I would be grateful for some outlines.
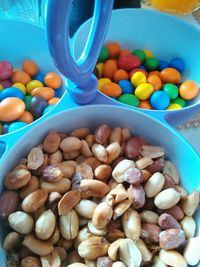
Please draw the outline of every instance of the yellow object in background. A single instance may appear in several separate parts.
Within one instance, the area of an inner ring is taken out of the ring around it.
[[[163,11],[181,15],[187,15],[191,13],[193,11],[199,6],[200,6],[200,0],[148,0],[152,7],[161,11]]]

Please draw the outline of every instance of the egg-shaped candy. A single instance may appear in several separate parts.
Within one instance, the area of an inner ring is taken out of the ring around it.
[[[8,88],[6,88],[0,92],[0,101],[4,100],[5,99],[10,97],[14,97],[18,98],[22,100],[24,99],[24,95],[21,90],[17,89],[19,88],[10,87]]]
[[[135,95],[131,94],[124,94],[117,98],[118,101],[125,104],[136,107],[138,107],[140,102],[139,100]]]
[[[118,61],[118,67],[122,69],[123,69],[128,72],[135,68],[137,68],[141,65],[141,61],[137,56],[133,55],[129,55],[127,56],[121,56]]]
[[[150,103],[153,108],[157,110],[163,110],[167,108],[170,102],[170,99],[167,93],[163,91],[156,91],[151,95],[150,99]]]
[[[46,100],[48,100],[54,97],[55,93],[53,89],[49,87],[36,87],[38,88],[34,88],[31,92],[31,95],[34,96],[39,96]]]
[[[46,108],[47,104],[47,103],[42,97],[38,96],[33,96],[35,97],[32,97],[30,105],[30,111],[34,117],[36,119],[42,116],[43,113],[45,108]]]
[[[143,83],[139,85],[138,85],[136,89],[135,90],[135,95],[141,100],[146,100],[150,97],[154,90],[153,86],[149,83]]]
[[[177,69],[171,68],[166,68],[162,70],[159,75],[160,75],[160,77],[163,83],[172,83],[176,84],[180,83],[181,79],[181,75],[180,75],[179,71],[175,70]]]
[[[43,87],[43,83],[38,80],[32,80],[26,85],[27,91],[28,92],[26,93],[31,94],[32,90],[38,87]]]
[[[136,87],[141,84],[144,83],[146,83],[146,76],[143,72],[139,71],[138,71],[134,73],[133,74],[131,78],[131,82],[134,87]]]
[[[0,121],[7,122],[11,122],[19,118],[23,113],[25,109],[25,105],[23,101],[21,99],[13,97],[9,97],[0,102]]]
[[[13,72],[13,69],[11,64],[7,61],[0,61],[0,80],[5,80],[10,78]]]
[[[31,79],[30,75],[23,71],[19,70],[15,70],[12,75],[11,78],[12,82],[15,83],[21,83],[25,85],[26,85]]]
[[[30,60],[25,60],[23,63],[22,67],[23,71],[30,75],[32,77],[36,75],[39,71],[39,69],[37,65],[34,61]]]
[[[181,97],[186,100],[190,100],[196,97],[199,93],[199,87],[197,83],[191,80],[189,80],[184,82],[180,85],[179,90],[179,92]]]
[[[18,119],[19,122],[23,122],[29,124],[29,123],[33,122],[34,119],[32,114],[28,111],[25,110],[24,112]]]
[[[59,75],[54,72],[50,72],[46,74],[44,79],[46,86],[54,89],[58,89],[61,86],[62,82],[62,81]]]

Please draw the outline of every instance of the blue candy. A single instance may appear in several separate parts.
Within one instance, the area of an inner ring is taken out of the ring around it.
[[[140,67],[139,65],[139,68],[146,71],[146,70],[145,66],[141,65]]]
[[[9,133],[20,129],[25,126],[28,125],[27,123],[23,122],[14,122],[10,124],[8,130]]]
[[[44,83],[45,74],[41,73],[38,73],[38,74],[34,76],[34,80],[37,80],[43,83]]]
[[[53,104],[48,106],[44,109],[43,114],[44,115],[50,111],[55,105],[56,104]]]
[[[9,97],[14,97],[18,98],[22,100],[24,100],[24,95],[21,90],[17,89],[19,88],[11,87],[10,87],[3,89],[0,93],[0,101],[1,101]]]
[[[169,67],[177,69],[180,73],[183,73],[185,69],[185,62],[180,58],[174,58],[170,61],[169,66]]]
[[[153,108],[157,110],[163,110],[167,108],[170,102],[170,99],[167,93],[163,91],[158,91],[154,92],[150,98],[150,103]]]
[[[159,71],[161,71],[166,68],[168,68],[169,64],[167,61],[163,60],[159,60],[158,63],[159,63],[158,68]]]
[[[9,132],[9,128],[10,124],[6,123],[4,124],[3,125],[2,130],[2,134],[7,134]]]
[[[132,94],[133,92],[133,87],[131,83],[132,82],[130,82],[127,80],[120,80],[118,84],[122,90],[123,94]]]

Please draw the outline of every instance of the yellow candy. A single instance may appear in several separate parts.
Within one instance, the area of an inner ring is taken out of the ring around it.
[[[149,83],[143,83],[138,86],[137,87],[135,91],[135,95],[141,100],[146,100],[150,97],[154,90],[153,86]]]
[[[175,110],[183,108],[178,104],[174,103],[175,104],[170,104],[167,109],[168,110]]]
[[[98,71],[98,78],[101,78],[103,74],[103,68],[104,64],[102,63],[98,63],[96,66],[96,67]]]
[[[3,87],[0,83],[0,93],[3,89]]]
[[[102,78],[98,80],[98,90],[100,90],[101,91],[104,85],[108,84],[112,82],[109,78]]]
[[[138,71],[134,73],[131,78],[131,82],[134,87],[136,87],[141,84],[144,83],[146,83],[146,76],[143,72],[139,71]]]
[[[146,58],[149,58],[154,56],[152,52],[150,50],[144,49],[146,50],[143,50],[146,56]]]
[[[37,80],[33,80],[31,81],[26,85],[27,93],[30,94],[31,94],[31,91],[35,88],[39,87],[43,87],[43,83]]]
[[[24,84],[20,83],[15,83],[11,86],[17,88],[22,91],[25,96],[26,94],[26,88]]]

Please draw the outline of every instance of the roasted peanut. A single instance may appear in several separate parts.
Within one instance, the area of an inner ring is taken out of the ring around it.
[[[91,220],[89,221],[88,222],[88,228],[90,232],[94,235],[98,236],[102,236],[101,237],[106,235],[107,231],[107,228],[99,229],[94,226]]]
[[[165,212],[170,214],[171,215],[177,220],[178,220],[178,221],[183,219],[184,215],[183,211],[179,206],[175,205],[175,206],[169,209],[165,210]]]
[[[88,228],[86,227],[84,227],[84,228],[80,230],[75,240],[74,245],[76,249],[77,249],[80,243],[85,240],[92,236],[92,234],[90,233]]]
[[[11,190],[16,190],[20,188],[25,186],[30,181],[31,177],[31,173],[27,170],[23,168],[16,168],[6,176],[4,180],[4,184],[6,188],[6,189]]]
[[[50,166],[45,166],[42,170],[42,177],[45,181],[55,183],[53,182],[58,182],[63,176],[63,174],[60,168],[59,168],[55,166],[52,166],[48,165]]]
[[[37,189],[37,190],[31,193],[24,199],[22,203],[22,207],[23,211],[27,212],[28,213],[32,213],[36,211],[39,208],[43,206],[47,199],[48,195],[46,191],[41,189]]]
[[[86,267],[88,266],[82,263],[80,263],[76,262],[78,263],[73,263],[69,265],[66,266],[68,267]]]
[[[61,216],[60,216],[59,220],[60,232],[62,236],[68,240],[74,239],[78,235],[79,225],[79,219],[77,213],[72,209],[68,214]]]
[[[105,124],[103,124],[96,128],[95,133],[95,139],[97,143],[102,144],[103,144],[107,143],[108,139],[109,138],[111,133],[111,129]]]
[[[58,211],[59,215],[65,215],[70,211],[71,211],[74,206],[79,203],[79,202],[81,198],[81,193],[79,191],[75,190],[68,191],[70,192],[65,193],[61,199],[58,204]]]
[[[135,162],[135,164],[137,168],[143,170],[141,169],[145,169],[145,168],[153,163],[153,160],[149,157],[143,157],[139,159]]]
[[[153,255],[149,249],[147,247],[145,243],[142,239],[138,239],[136,242],[136,246],[137,246],[142,256],[142,263],[145,264],[151,261],[151,260],[153,256]]]
[[[29,256],[25,258],[21,261],[21,267],[41,267],[41,264],[39,259],[35,257]]]
[[[85,218],[90,219],[94,216],[93,215],[94,211],[97,206],[98,205],[94,202],[90,200],[84,199],[82,199],[74,208],[79,215]]]
[[[93,225],[98,229],[102,229],[105,228],[110,221],[112,217],[113,213],[113,212],[112,208],[106,203],[105,202],[98,204],[94,211],[92,221]]]
[[[57,243],[59,241],[60,237],[60,232],[58,226],[55,226],[55,229],[52,235],[48,240],[48,242],[49,242],[53,245]]]
[[[127,142],[125,148],[125,156],[130,159],[134,159],[139,156],[143,143],[140,137],[131,137]]]
[[[62,247],[55,247],[56,251],[57,250],[59,257],[62,263],[64,260],[66,260],[67,256],[67,254],[66,250]]]
[[[89,129],[87,128],[76,128],[78,129],[74,129],[70,134],[70,136],[76,137],[80,139],[82,139],[86,137],[89,133]]]
[[[28,155],[27,160],[28,158],[27,166],[29,169],[34,170],[38,169],[43,164],[44,160],[44,155],[42,149],[38,147],[36,147],[32,149]]]
[[[152,267],[167,267],[167,265],[161,261],[159,257],[158,256],[154,256],[153,260],[153,264]]]
[[[42,189],[49,193],[52,192],[64,193],[68,191],[69,190],[71,185],[71,181],[70,180],[65,178],[61,178],[59,181],[54,183],[46,182],[42,180],[40,181],[40,185],[41,189]]]
[[[109,191],[109,186],[104,183],[100,181],[96,180],[84,179],[86,180],[82,180],[80,186],[81,192],[83,192],[86,196],[91,197],[97,197],[97,198],[101,197],[101,198],[105,196]]]
[[[124,174],[128,169],[133,168],[135,167],[135,163],[133,161],[125,159],[125,160],[120,161],[114,169],[112,173],[113,178],[119,183],[125,182],[124,181]]]
[[[159,218],[158,214],[152,211],[149,210],[145,210],[143,211],[139,214],[142,222],[154,224],[158,224],[158,220]]]
[[[146,195],[146,196],[150,198],[154,197],[161,191],[163,187],[165,182],[165,178],[161,173],[157,172],[155,173],[149,178],[144,187]]]
[[[188,195],[184,200],[183,198],[182,204],[182,208],[184,212],[187,216],[192,216],[198,207],[199,205],[200,199],[198,191],[193,191],[192,193]]]
[[[122,128],[122,141],[125,142],[131,137],[131,134],[129,129],[127,128]]]
[[[123,262],[119,261],[117,261],[113,263],[112,266],[113,267],[126,267],[126,266]]]
[[[49,155],[49,164],[55,166],[57,166],[61,161],[62,163],[63,157],[62,152],[59,150],[57,150],[57,151]]]
[[[132,200],[124,200],[121,202],[116,206],[115,206],[113,214],[113,219],[115,220],[123,214],[124,214],[125,211],[128,210],[132,203]]]
[[[57,151],[59,147],[60,146],[61,138],[57,132],[53,131],[51,132],[49,132],[49,133],[45,139],[44,142],[44,151],[48,153],[53,153]]]
[[[122,224],[124,232],[127,238],[129,238],[135,241],[136,241],[139,239],[141,232],[141,222],[140,217],[137,211],[133,210],[130,207],[122,216]]]
[[[142,184],[143,178],[142,172],[139,169],[135,168],[129,168],[124,174],[124,181],[130,183],[128,184],[136,185],[136,186],[140,184],[141,182]]]
[[[19,197],[17,193],[13,191],[5,191],[1,194],[0,199],[0,219],[4,220],[4,219],[8,218],[8,216],[17,210],[17,207],[19,203]]]
[[[112,131],[109,139],[109,143],[111,143],[118,142],[120,145],[122,138],[122,129],[118,127],[114,128]]]
[[[39,181],[37,177],[33,176],[32,176],[27,185],[22,188],[19,192],[19,194],[21,198],[25,198],[25,197],[39,188]]]
[[[90,149],[88,143],[84,140],[82,140],[81,154],[85,157],[88,158],[93,156],[93,154]]]
[[[77,151],[81,149],[82,145],[81,139],[80,141],[77,137],[67,137],[63,139],[60,144],[60,147],[64,153],[72,153]]]
[[[97,179],[103,182],[107,182],[107,181],[111,176],[112,172],[112,168],[109,165],[103,164],[101,165],[100,165],[94,170],[94,174],[96,178]]]
[[[88,158],[83,162],[89,165],[92,169],[92,170],[96,169],[100,164],[101,166],[101,161],[99,160],[95,157],[92,157]]]
[[[106,149],[108,160],[108,164],[110,164],[116,159],[119,157],[121,150],[121,148],[118,142],[113,142],[115,143],[112,143],[106,147]]]
[[[111,260],[115,261],[118,257],[119,250],[120,244],[124,239],[120,238],[122,239],[119,239],[110,244],[110,245],[108,249],[108,256],[109,256]]]
[[[183,230],[179,229],[170,229],[160,232],[159,237],[159,243],[161,248],[166,250],[178,248],[180,246],[185,242],[185,234]]]
[[[160,260],[166,264],[167,265],[174,267],[187,267],[187,264],[183,256],[179,253],[173,250],[167,250],[161,249],[159,255]]]
[[[16,232],[10,232],[6,237],[4,240],[3,244],[3,248],[6,252],[10,252],[15,248],[20,245],[20,239],[21,241],[20,235]]]
[[[171,208],[177,204],[179,202],[180,198],[180,193],[178,193],[175,189],[171,188],[164,190],[159,193],[154,199],[154,202],[156,206],[160,209],[167,209]]]
[[[85,259],[85,263],[87,267],[96,267],[96,261],[94,260],[89,260]]]
[[[177,170],[173,163],[170,161],[165,161],[164,167],[163,170],[163,174],[167,174],[168,175],[174,180],[177,185],[178,183],[180,178],[179,177],[178,171]]]
[[[48,210],[46,211],[40,215],[40,216],[37,220],[35,226],[35,232],[37,237],[42,240],[46,240],[50,238],[52,235],[55,229],[56,222],[56,218],[52,211],[50,210]]]
[[[97,260],[96,267],[112,267],[112,260],[108,257],[99,257]]]
[[[176,185],[175,189],[180,193],[180,197],[181,199],[185,199],[186,198],[188,194],[186,190],[181,186],[180,185]]]
[[[63,152],[63,158],[66,160],[74,160],[78,157],[80,156],[80,151],[78,150],[73,152],[67,153]]]
[[[95,141],[95,135],[91,134],[90,134],[86,136],[85,140],[87,143],[89,147],[90,148],[91,148]]]
[[[55,249],[51,252],[52,253],[46,256],[42,256],[40,259],[42,264],[42,267],[59,267],[61,266],[61,262],[57,249]]]
[[[164,152],[162,148],[157,146],[144,145],[141,147],[141,151],[140,154],[144,157],[149,157],[153,159],[156,158],[162,157],[164,154]]]
[[[194,266],[195,265],[199,263],[200,259],[199,246],[200,248],[200,238],[199,236],[197,237],[189,238],[186,244],[186,246],[184,250],[183,255],[188,265]]]
[[[79,173],[83,179],[93,179],[93,172],[91,166],[85,163],[80,163],[82,164],[78,164],[76,167],[76,173]]]
[[[95,157],[100,161],[106,163],[108,162],[108,157],[107,152],[104,146],[100,144],[96,144],[96,142],[92,147],[92,151]]]
[[[17,232],[23,234],[28,234],[33,230],[34,226],[34,221],[32,217],[24,212],[20,211],[18,211],[9,215],[8,220],[10,227],[14,229]]]
[[[75,172],[75,167],[67,161],[63,161],[59,163],[58,162],[57,166],[61,171],[62,172],[64,177],[70,179],[71,179]]]
[[[196,229],[196,225],[195,221],[192,217],[186,216],[183,218],[184,219],[180,221],[181,226],[185,234],[186,238],[187,239],[193,237],[194,237]]]
[[[154,243],[158,243],[159,241],[159,235],[161,231],[160,227],[154,224],[144,223],[146,224],[142,224],[141,232],[141,236],[145,241]]]

